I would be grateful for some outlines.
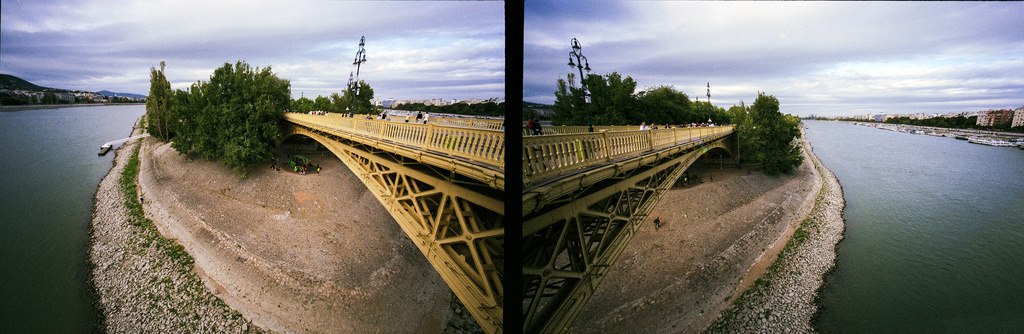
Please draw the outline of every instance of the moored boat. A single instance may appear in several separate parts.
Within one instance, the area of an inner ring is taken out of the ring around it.
[[[106,144],[102,146],[101,147],[98,153],[99,156],[103,156],[104,155],[111,150],[112,146],[113,145],[107,144]]]

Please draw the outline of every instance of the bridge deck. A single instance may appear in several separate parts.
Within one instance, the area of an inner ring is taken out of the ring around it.
[[[637,130],[629,131],[617,130],[623,127],[611,127],[592,133],[582,133],[572,132],[561,134],[523,137],[523,175],[524,189],[532,188],[539,184],[591,166],[610,164],[620,159],[654,152],[667,147],[681,145],[698,145],[703,142],[732,132],[733,126],[693,127],[652,130]]]
[[[341,115],[330,115],[326,116],[290,113],[285,115],[287,121],[366,144],[484,182],[497,189],[504,189],[504,131],[481,128],[472,128],[461,126],[396,122],[345,117]],[[478,122],[473,125],[468,122],[462,125],[486,127]],[[444,124],[460,124],[453,120]]]

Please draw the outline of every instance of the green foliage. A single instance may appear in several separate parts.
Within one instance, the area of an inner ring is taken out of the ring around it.
[[[990,127],[977,125],[977,116],[966,117],[959,115],[954,117],[936,117],[925,119],[912,119],[908,117],[895,117],[885,121],[885,123],[896,124],[902,124],[920,126],[940,127],[945,128],[970,129],[996,130],[1003,131],[1024,132],[1024,127],[1011,128],[1011,122],[998,123]]]
[[[762,164],[765,172],[769,174],[790,173],[804,161],[797,139],[800,135],[799,128],[799,118],[789,115],[784,115],[779,112],[779,101],[773,96],[760,93],[758,97],[750,107],[743,121],[735,128],[739,137],[740,151],[745,155],[745,159]],[[735,109],[736,115],[742,114],[739,109]]]
[[[603,76],[591,74],[586,77],[587,86],[591,94],[591,102],[588,106],[594,125],[633,125],[644,123],[659,125],[667,124],[676,125],[696,123],[706,123],[710,115],[712,122],[720,124],[728,124],[733,122],[733,115],[705,101],[696,103],[690,100],[689,96],[671,86],[658,86],[644,91],[636,92],[636,82],[630,77],[623,78],[618,72]],[[582,89],[572,87],[566,82],[572,82],[576,77],[570,73],[565,80],[561,79],[557,81],[556,99],[552,112],[552,125],[586,125],[587,121],[586,110],[583,105]]]
[[[685,93],[678,91],[673,86],[659,86],[644,92],[641,92],[640,101],[646,113],[646,120],[641,122],[654,122],[658,124],[681,124],[698,123],[700,119],[693,103]]]
[[[422,103],[401,104],[393,109],[413,111],[422,111],[430,113],[440,113],[479,116],[504,116],[505,112],[505,102],[499,103],[491,101],[487,101],[489,102],[470,104],[462,102],[443,106],[429,105]]]
[[[552,115],[552,125],[566,125],[575,126],[587,124],[587,116],[583,105],[582,90],[571,86],[566,82],[573,82],[576,74],[568,73],[567,80],[557,79],[557,89],[555,92],[555,100]]]
[[[281,135],[280,122],[283,118],[284,112],[290,105],[290,83],[272,73],[270,68],[253,68],[240,60],[233,66],[229,63],[215,70],[209,81],[193,84],[188,93],[175,93],[175,101],[182,104],[181,108],[189,110],[178,117],[182,125],[171,144],[181,155],[191,151],[207,159],[219,159],[226,165],[233,166],[235,171],[245,177],[248,165],[271,158],[272,151]]]
[[[146,107],[147,131],[153,136],[163,141],[169,140],[173,133],[172,127],[176,126],[175,118],[171,112],[170,103],[170,98],[173,93],[170,84],[165,75],[165,62],[161,61],[159,71],[151,67],[151,84],[150,93],[146,101]]]
[[[345,102],[344,106],[348,108],[348,103],[353,103],[350,99],[354,96],[355,99],[352,111],[356,114],[368,114],[375,113],[375,109],[373,105],[370,101],[374,98],[374,91],[366,82],[361,80],[357,83],[358,87],[357,93],[349,90],[344,91],[341,99]],[[345,108],[336,112],[346,112]]]
[[[635,90],[637,84],[630,76],[623,79],[620,74],[614,72],[605,76],[590,74],[584,79],[591,95],[591,103],[584,108],[583,89],[570,87],[563,78],[558,80],[557,85],[556,97],[553,109],[552,120],[552,125],[587,125],[587,107],[594,125],[614,125],[637,124],[643,122],[644,114],[640,112],[642,108]],[[567,78],[571,83],[575,78],[574,74],[569,73]]]
[[[316,110],[314,100],[304,97],[300,97],[302,98],[296,100],[292,100],[290,106],[290,110],[294,112],[304,113],[308,113],[310,111]]]

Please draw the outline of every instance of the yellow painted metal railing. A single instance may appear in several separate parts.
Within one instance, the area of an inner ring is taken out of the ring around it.
[[[721,126],[719,127],[696,127],[652,130],[612,131],[596,128],[594,133],[587,132],[538,136],[528,136],[523,138],[523,179],[524,185],[546,178],[563,174],[589,166],[613,161],[623,157],[632,156],[658,150],[669,146],[709,139],[718,135],[733,131],[733,126]]]
[[[427,124],[434,124],[446,126],[464,127],[473,128],[478,128],[494,130],[503,130],[504,124],[503,120],[480,119],[460,118],[444,118],[438,117],[436,118],[432,116],[429,120]]]
[[[541,129],[543,135],[566,134],[580,134],[589,132],[589,128],[586,126],[545,126]],[[595,133],[603,130],[608,131],[629,131],[638,130],[640,126],[638,125],[621,125],[617,126],[594,126]],[[524,136],[533,136],[532,131],[524,127],[522,132]]]
[[[330,130],[346,132],[386,140],[420,149],[442,153],[493,166],[500,171],[504,171],[504,132],[499,130],[481,129],[433,124],[433,118],[428,125],[423,124],[352,118],[335,115],[328,116],[288,113],[286,119],[304,125]]]

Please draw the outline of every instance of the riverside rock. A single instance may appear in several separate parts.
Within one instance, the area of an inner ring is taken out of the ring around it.
[[[102,180],[97,190],[92,225],[90,260],[93,264],[92,279],[99,296],[106,331],[113,333],[147,333],[166,332],[189,333],[263,333],[262,328],[247,326],[246,320],[205,289],[200,279],[186,266],[165,252],[159,242],[151,238],[156,228],[140,223],[138,217],[132,216],[125,203],[128,199],[118,182],[127,162],[139,143],[135,141],[125,144],[117,150],[113,168]],[[140,131],[137,127],[133,135]]]
[[[803,242],[784,250],[760,281],[767,283],[755,285],[729,309],[725,311],[707,331],[711,333],[728,333],[758,331],[778,332],[781,327],[785,332],[814,333],[812,321],[817,309],[815,300],[823,282],[824,275],[834,267],[836,255],[835,248],[842,237],[845,226],[842,216],[842,211],[845,205],[840,184],[834,175],[815,156],[809,143],[802,138],[804,152],[821,176],[822,186],[816,198],[813,210],[800,227],[808,233]],[[751,324],[749,314],[759,312],[758,310],[771,310],[776,317],[769,317],[770,322]]]

